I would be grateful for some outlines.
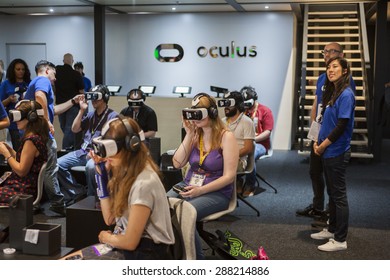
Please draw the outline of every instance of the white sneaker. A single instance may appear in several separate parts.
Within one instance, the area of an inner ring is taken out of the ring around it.
[[[342,242],[335,241],[332,237],[327,243],[322,245],[318,246],[318,249],[322,251],[331,252],[345,250],[347,249],[347,243],[346,241]]]
[[[325,227],[323,230],[317,233],[312,234],[310,235],[312,239],[319,240],[323,240],[327,239],[334,238],[334,234],[329,232]]]

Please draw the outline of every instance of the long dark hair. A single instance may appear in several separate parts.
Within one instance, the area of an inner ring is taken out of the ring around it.
[[[15,70],[16,64],[23,64],[25,68],[25,72],[23,77],[23,81],[27,83],[30,83],[31,81],[31,74],[29,68],[27,64],[23,59],[17,58],[18,59],[14,59],[9,65],[7,69],[6,78],[11,82],[9,83],[14,84],[16,83],[16,79]]]
[[[42,139],[43,143],[47,143],[47,142],[49,138],[49,126],[47,120],[42,116],[38,116],[38,118],[34,121],[29,121],[26,127],[23,137],[26,135],[31,134],[39,135]],[[32,105],[31,102],[21,102],[17,109],[23,113],[23,115],[27,115],[32,109]],[[34,105],[36,110],[41,109],[42,109],[42,105],[37,102],[33,101],[31,101],[36,103]]]
[[[341,94],[346,88],[350,86],[350,78],[351,74],[350,67],[348,61],[344,58],[340,57],[336,57],[331,59],[327,62],[326,67],[327,69],[332,62],[337,60],[340,64],[342,69],[342,76],[338,80],[333,82],[329,81],[328,76],[326,76],[325,86],[325,90],[323,94],[323,108],[326,108],[327,105],[333,106],[336,101]],[[343,72],[346,70],[346,73]]]

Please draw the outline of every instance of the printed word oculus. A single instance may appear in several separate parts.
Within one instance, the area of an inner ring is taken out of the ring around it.
[[[249,48],[246,46],[242,47],[238,46],[236,46],[234,41],[231,41],[231,42],[230,46],[223,47],[219,46],[213,46],[208,49],[206,47],[202,46],[197,49],[197,54],[201,57],[205,57],[209,54],[210,56],[214,58],[223,57],[229,57],[234,58],[235,56],[240,57],[256,57],[257,55],[256,46],[250,46]]]
[[[208,49],[206,47],[202,46],[197,49],[198,56],[203,58],[209,56],[213,58],[217,58],[219,57],[223,58],[228,57],[232,58],[239,57],[252,57],[252,58],[257,56],[256,46],[245,47],[237,46],[232,40],[230,46],[223,47],[221,46],[213,46]],[[178,62],[183,59],[184,55],[184,49],[178,44],[161,44],[156,47],[154,51],[154,55],[157,60],[161,62]]]

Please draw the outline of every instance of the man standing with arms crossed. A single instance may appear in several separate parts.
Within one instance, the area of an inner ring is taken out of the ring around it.
[[[295,215],[309,217],[318,219],[325,223],[327,219],[327,212],[324,208],[325,204],[325,186],[322,162],[321,157],[315,154],[313,148],[313,140],[311,144],[310,163],[309,172],[312,183],[313,195],[313,203],[306,207],[307,208],[297,210]],[[322,106],[322,95],[324,91],[324,85],[326,78],[326,71],[318,77],[316,88],[315,98],[313,103],[310,117],[311,123],[315,121],[318,115],[321,114]],[[332,42],[327,44],[322,52],[324,58],[325,64],[332,58],[337,57],[344,57],[343,49],[340,43]],[[354,92],[356,92],[354,80],[351,78],[350,84]]]

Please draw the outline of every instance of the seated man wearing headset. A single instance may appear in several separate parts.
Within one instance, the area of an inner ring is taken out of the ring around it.
[[[237,91],[232,91],[224,94],[223,99],[218,100],[218,107],[224,107],[225,116],[222,120],[233,133],[237,140],[239,147],[239,153],[240,159],[237,171],[241,172],[244,171],[247,165],[247,156],[253,151],[254,147],[255,129],[252,121],[249,117],[245,115],[244,101],[243,97],[241,93]]]
[[[95,168],[93,160],[89,158],[88,154],[92,147],[92,139],[100,136],[103,125],[109,120],[116,118],[118,114],[108,107],[108,103],[110,95],[109,91],[105,85],[97,85],[89,92],[85,93],[85,100],[80,101],[80,108],[78,113],[72,124],[72,131],[75,133],[82,131],[84,136],[81,149],[71,152],[63,156],[58,159],[58,178],[62,192],[69,194],[68,202],[73,200],[80,195],[85,195],[85,190],[73,190],[76,183],[70,172],[71,168],[75,166],[86,166],[86,179],[88,188],[87,193],[88,196],[92,196],[96,195]],[[88,107],[87,100],[91,100],[94,111],[87,113],[84,117],[84,114]]]
[[[145,104],[146,97],[143,91],[139,89],[131,89],[127,95],[128,107],[124,108],[120,113],[121,114],[129,117],[135,120],[144,132],[146,140],[148,138],[156,137],[155,136],[158,129],[157,121],[157,117],[155,111],[150,107]]]

